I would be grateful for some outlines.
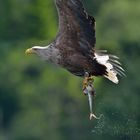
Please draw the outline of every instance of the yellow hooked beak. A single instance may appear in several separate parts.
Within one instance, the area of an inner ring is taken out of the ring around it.
[[[26,50],[25,53],[26,55],[31,54],[33,53],[33,49],[31,48],[30,48]]]

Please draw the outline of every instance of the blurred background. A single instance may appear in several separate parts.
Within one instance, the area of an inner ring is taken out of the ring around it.
[[[108,51],[115,54],[120,57],[121,61],[128,77],[120,78],[120,83],[116,85],[103,78],[96,78],[94,85],[96,89],[96,98],[94,104],[94,110],[97,116],[103,113],[101,120],[89,120],[89,109],[87,97],[82,94],[82,79],[74,76],[66,71],[51,64],[40,61],[36,56],[25,56],[24,52],[26,49],[35,45],[46,45],[54,39],[58,29],[58,19],[56,9],[53,0],[1,0],[0,3],[0,84],[0,140],[77,140],[134,140],[140,140],[140,134],[140,78],[139,72],[140,68],[140,0],[85,0],[84,3],[88,12],[96,18],[97,26],[97,43],[96,47],[99,49],[108,49]]]

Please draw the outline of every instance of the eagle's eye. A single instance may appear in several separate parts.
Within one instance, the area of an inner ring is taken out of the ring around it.
[[[37,48],[33,48],[34,52],[35,51],[39,50]]]

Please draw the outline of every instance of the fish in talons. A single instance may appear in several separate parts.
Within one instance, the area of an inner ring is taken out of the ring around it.
[[[85,77],[83,81],[83,93],[86,95],[88,95],[88,98],[90,110],[90,117],[89,117],[91,121],[93,119],[91,118],[100,119],[100,117],[97,117],[93,112],[93,106],[92,108],[93,104],[92,101],[93,103],[93,99],[95,95],[95,91],[93,85],[93,76],[90,76],[86,71],[85,76]]]

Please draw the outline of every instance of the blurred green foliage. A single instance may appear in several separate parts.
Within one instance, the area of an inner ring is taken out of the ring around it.
[[[109,0],[85,0],[84,3],[88,12],[96,17],[97,27],[97,48],[107,49],[120,57],[126,72],[127,78],[120,78],[120,84],[116,85],[103,78],[95,78],[95,85],[97,94],[94,109],[97,114],[103,114],[103,117],[99,120],[88,121],[89,110],[87,97],[83,95],[81,88],[82,79],[74,76],[70,74],[66,71],[51,64],[42,62],[35,56],[27,57],[24,54],[24,50],[34,45],[46,45],[53,40],[57,32],[58,23],[57,20],[57,14],[53,0],[4,0],[0,2],[0,54],[0,140],[69,140],[73,139],[84,140],[103,140],[107,139],[112,140],[136,140],[140,139],[140,113],[139,109],[140,105],[139,97],[140,91],[140,78],[139,73],[140,65],[140,17],[140,0],[119,0],[115,1]]]

